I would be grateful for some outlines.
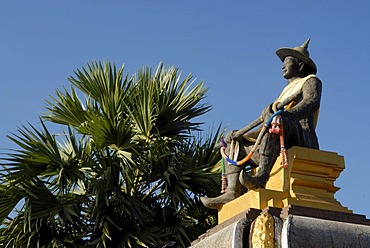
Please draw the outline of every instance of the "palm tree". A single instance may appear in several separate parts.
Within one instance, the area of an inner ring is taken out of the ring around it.
[[[192,121],[210,110],[210,106],[201,103],[207,90],[202,83],[196,84],[191,75],[182,80],[180,71],[174,67],[165,67],[161,62],[153,73],[152,68],[144,67],[132,76],[124,75],[124,66],[118,69],[109,63],[95,62],[75,72],[68,80],[72,83],[70,90],[57,90],[54,97],[46,102],[47,113],[40,117],[40,128],[30,124],[21,126],[16,134],[8,136],[20,148],[4,154],[0,182],[0,247],[161,247],[172,241],[184,247],[192,240],[216,223],[215,212],[204,208],[198,199],[200,195],[218,195],[219,177],[211,171],[221,158],[213,149],[220,133],[219,127],[213,135],[201,136],[199,130],[200,123]],[[52,133],[51,129],[61,131]]]

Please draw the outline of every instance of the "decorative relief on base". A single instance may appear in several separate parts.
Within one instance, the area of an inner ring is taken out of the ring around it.
[[[250,236],[250,243],[251,241],[250,247],[255,248],[274,248],[275,246],[275,223],[274,219],[270,214],[266,213],[261,213],[255,220],[252,225]]]

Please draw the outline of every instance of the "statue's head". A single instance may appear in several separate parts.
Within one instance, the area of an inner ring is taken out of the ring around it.
[[[308,46],[310,39],[308,39],[300,46],[292,48],[281,48],[276,51],[277,56],[279,57],[282,62],[288,57],[293,57],[297,59],[302,62],[303,62],[304,66],[300,69],[304,70],[304,74],[307,75],[312,74],[316,74],[317,72],[317,68],[313,60],[309,57]]]

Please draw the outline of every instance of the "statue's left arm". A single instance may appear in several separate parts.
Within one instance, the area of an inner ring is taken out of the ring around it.
[[[295,104],[291,109],[285,111],[289,114],[293,116],[298,119],[302,119],[309,116],[310,115],[312,115],[319,109],[320,105],[321,96],[322,88],[322,84],[320,80],[318,78],[314,77],[315,78],[309,78],[304,84],[302,88],[302,95],[300,99]]]

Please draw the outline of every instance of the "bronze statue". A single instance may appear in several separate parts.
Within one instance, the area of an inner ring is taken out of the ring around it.
[[[236,140],[239,146],[239,151],[236,156],[238,160],[241,160],[249,154],[253,154],[248,161],[241,166],[229,164],[226,167],[226,177],[228,183],[226,193],[214,198],[208,198],[202,197],[201,200],[206,207],[216,209],[239,196],[240,184],[251,190],[259,188],[264,188],[269,178],[270,172],[281,150],[279,135],[269,132],[259,124],[264,123],[279,109],[285,109],[280,115],[284,128],[284,132],[283,136],[285,145],[284,149],[288,149],[294,146],[298,146],[316,149],[319,149],[318,141],[315,130],[320,104],[322,85],[321,81],[316,77],[317,67],[309,55],[308,49],[309,39],[303,45],[293,48],[279,48],[276,53],[283,63],[282,70],[283,77],[287,80],[287,85],[277,99],[263,110],[259,119],[240,130],[235,130],[228,133],[225,138],[226,147],[225,152],[227,156],[232,157],[231,151]],[[247,165],[257,169],[256,173],[252,176],[243,169]],[[252,147],[257,147],[256,152],[251,153]],[[256,139],[260,141],[259,146],[255,146]],[[250,130],[260,125],[258,129],[250,131]]]

